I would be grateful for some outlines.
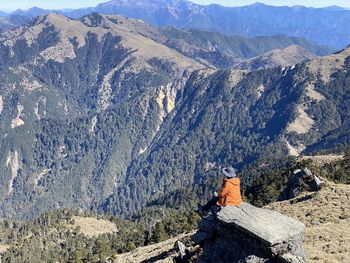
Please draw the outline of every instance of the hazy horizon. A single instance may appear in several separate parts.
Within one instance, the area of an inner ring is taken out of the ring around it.
[[[45,9],[73,9],[89,7],[94,7],[100,3],[104,3],[109,1],[101,0],[78,0],[74,1],[68,0],[53,1],[41,0],[32,0],[28,1],[18,0],[8,1],[0,0],[0,11],[11,12],[19,9],[26,10],[33,7],[37,7]],[[309,7],[316,7],[316,8],[336,5],[338,6],[347,8],[350,7],[350,1],[338,0],[333,1],[323,0],[286,0],[281,3],[281,1],[273,0],[262,0],[258,1],[254,0],[234,0],[236,1],[228,0],[192,0],[191,2],[204,5],[213,4],[213,3],[225,6],[243,6],[253,4],[257,2],[263,3],[268,5],[277,6],[288,6],[301,5]]]

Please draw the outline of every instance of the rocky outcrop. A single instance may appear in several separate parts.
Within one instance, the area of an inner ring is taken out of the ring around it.
[[[323,184],[323,182],[314,174],[307,168],[303,168],[305,169],[299,169],[295,170],[293,174],[288,180],[288,182],[286,186],[281,193],[279,197],[279,201],[288,200],[297,197],[300,193],[308,191],[309,192],[314,192],[320,190]]]
[[[298,221],[274,211],[255,207],[244,202],[240,207],[230,206],[222,208],[215,216],[211,215],[202,219],[199,223],[199,229],[193,238],[195,242],[201,245],[204,250],[198,262],[278,262],[299,263],[306,262],[306,259],[303,247],[303,241],[304,225]]]

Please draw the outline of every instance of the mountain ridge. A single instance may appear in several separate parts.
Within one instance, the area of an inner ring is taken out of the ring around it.
[[[289,67],[287,66],[292,66],[301,62],[314,59],[316,58],[316,56],[297,45],[291,45],[282,50],[280,49],[273,50],[271,51],[250,59],[237,65],[236,67],[242,69],[257,69],[273,67],[280,66]]]
[[[187,1],[157,1],[156,4],[152,1],[121,1],[113,0],[108,2],[99,4],[95,7],[77,9],[71,11],[51,10],[47,10],[35,8],[27,12],[22,10],[19,10],[13,13],[31,17],[34,15],[52,12],[53,11],[61,13],[73,18],[79,18],[93,12],[110,14],[117,13],[130,17],[141,19],[157,26],[175,26],[179,28],[191,28],[210,31],[216,31],[230,35],[242,35],[248,37],[267,35],[285,34],[291,36],[304,37],[310,41],[314,41],[320,44],[332,46],[338,49],[345,47],[348,43],[348,29],[347,29],[349,9],[330,8],[289,7],[285,6],[277,7],[259,4],[251,5],[240,7],[226,7],[218,5],[200,5]],[[338,21],[331,25],[326,21]]]

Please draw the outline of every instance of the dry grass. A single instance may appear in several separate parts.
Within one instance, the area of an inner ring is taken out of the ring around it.
[[[302,105],[298,105],[298,109],[297,107],[298,112],[298,116],[293,122],[289,124],[287,128],[287,132],[295,132],[299,134],[304,134],[309,132],[312,127],[314,123],[314,120],[310,118],[310,116],[306,113],[307,107]]]
[[[237,85],[247,73],[249,71],[245,70],[230,70],[230,72],[229,76],[227,80],[227,84],[228,86],[233,88],[233,87],[237,86]]]
[[[311,73],[315,75],[321,74],[320,75],[322,80],[326,83],[327,83],[331,80],[331,76],[333,72],[344,67],[345,60],[346,60],[350,53],[350,48],[347,48],[341,52],[324,57],[320,58],[314,60],[309,62],[307,65]]]
[[[0,37],[0,41],[4,41],[4,45],[11,47],[15,44],[18,39],[24,39],[30,45],[36,41],[39,35],[45,27],[45,24],[52,24],[60,35],[60,41],[57,45],[49,47],[40,53],[43,58],[47,60],[51,59],[62,64],[68,58],[75,58],[76,55],[73,46],[69,40],[76,39],[79,48],[85,46],[88,33],[92,33],[96,35],[99,42],[102,42],[103,38],[109,33],[115,36],[119,36],[123,39],[122,44],[123,47],[132,49],[134,52],[133,57],[140,57],[146,60],[156,57],[167,60],[171,60],[180,71],[187,68],[195,70],[205,67],[202,64],[181,54],[181,53],[162,44],[165,40],[155,28],[139,20],[131,19],[118,15],[103,16],[102,26],[96,27],[90,27],[84,24],[82,21],[70,19],[61,15],[52,13],[44,17],[42,22],[30,27],[21,27],[11,30],[5,31]],[[90,23],[87,16],[83,21],[88,24]],[[119,23],[114,23],[109,20],[114,19],[119,21]]]
[[[296,145],[291,145],[286,139],[285,142],[288,149],[289,153],[291,156],[295,156],[295,157],[299,156],[302,151],[306,148],[304,144],[300,142]]]
[[[289,67],[304,61],[314,59],[315,55],[307,51],[301,47],[297,45],[291,45],[283,49],[275,49],[258,56],[252,58],[241,64],[245,68],[256,65],[260,65],[260,68],[269,68],[278,66]]]
[[[6,250],[10,248],[10,246],[9,245],[1,244],[0,245],[0,263],[3,262],[1,260],[1,256]]]
[[[178,252],[174,247],[175,242],[186,237],[193,235],[193,232],[188,234],[183,234],[163,242],[147,246],[138,248],[131,252],[117,255],[115,263],[130,263],[143,262],[148,259],[150,262],[172,263],[175,256],[178,256]]]
[[[309,83],[306,88],[306,93],[308,97],[316,101],[317,102],[327,99],[323,95],[315,90],[315,84],[313,83]]]
[[[334,154],[330,154],[326,155],[322,155],[308,156],[303,156],[302,155],[301,160],[312,160],[313,163],[320,166],[334,162],[343,160],[344,159],[344,155],[342,154],[338,155]]]
[[[101,219],[97,219],[93,217],[88,217],[74,216],[73,219],[74,219],[74,223],[73,228],[75,228],[79,227],[81,233],[87,236],[88,237],[95,237],[102,234],[107,233],[112,233],[117,232],[117,228],[116,225],[109,221]]]
[[[349,262],[350,256],[350,185],[337,184],[329,182],[326,182],[324,187],[318,193],[308,194],[304,195],[304,202],[301,196],[289,201],[275,203],[268,206],[268,207],[299,220],[306,225],[304,244],[308,259],[308,262]]]
[[[5,244],[0,244],[0,254],[4,253],[6,250],[10,248],[10,246]]]

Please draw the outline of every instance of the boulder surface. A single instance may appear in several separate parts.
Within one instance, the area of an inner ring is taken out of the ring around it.
[[[289,217],[275,211],[255,207],[247,203],[243,203],[239,206],[229,206],[221,208],[219,212],[202,219],[199,223],[199,230],[194,236],[194,241],[202,246],[203,252],[199,262],[278,262],[299,263],[306,262],[303,246],[304,225],[301,223]]]

